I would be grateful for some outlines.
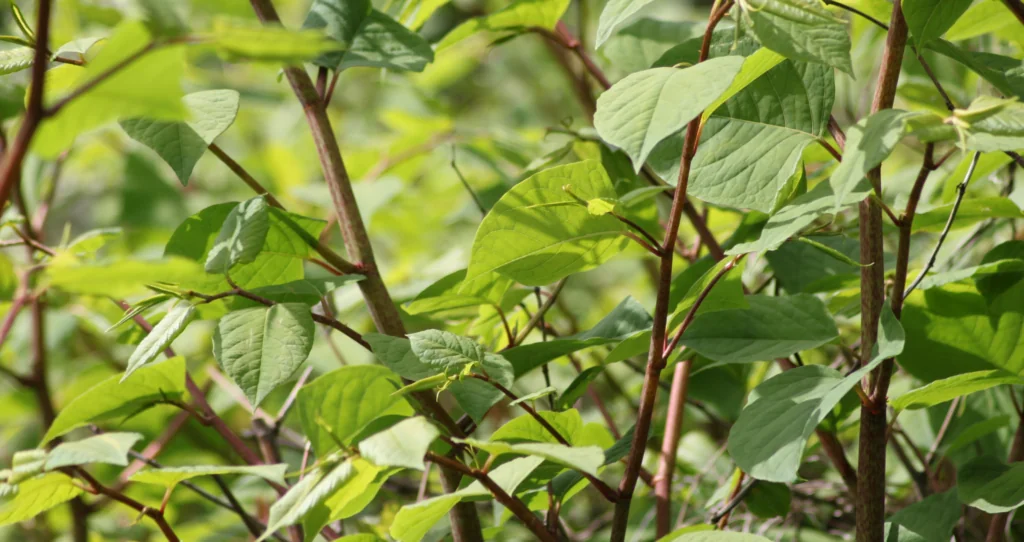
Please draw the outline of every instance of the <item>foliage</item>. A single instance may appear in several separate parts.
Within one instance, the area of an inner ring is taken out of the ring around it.
[[[1018,0],[482,0],[14,1],[0,22],[0,408],[0,540],[251,540],[314,541],[648,540],[688,542],[1013,540],[1024,536],[1024,408],[1024,187],[1024,5]]]

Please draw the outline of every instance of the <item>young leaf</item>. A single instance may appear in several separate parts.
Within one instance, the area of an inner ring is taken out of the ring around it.
[[[61,443],[52,450],[47,456],[44,469],[53,470],[62,467],[95,463],[103,463],[121,466],[128,465],[128,454],[135,443],[142,439],[143,435],[136,433],[111,432],[93,436],[78,441]]]
[[[853,71],[850,56],[851,45],[846,22],[833,16],[818,0],[741,0],[739,4],[742,8],[744,17],[750,24],[753,32],[763,45],[791,59],[825,64],[852,75]]]
[[[334,439],[345,445],[352,445],[352,439],[378,418],[413,415],[412,409],[404,398],[392,395],[400,386],[398,377],[385,367],[368,365],[343,367],[321,376],[300,390],[295,406],[305,433],[319,457],[323,457],[338,447]]]
[[[150,364],[139,369],[122,384],[120,375],[113,375],[79,395],[65,405],[42,439],[41,444],[45,444],[55,438],[84,425],[111,419],[131,416],[151,406],[167,401],[181,400],[185,392],[185,359],[179,356],[159,363]]]
[[[31,67],[33,63],[35,50],[30,47],[18,47],[16,48],[0,51],[0,75],[5,75],[17,72]]]
[[[369,1],[315,0],[302,27],[313,29],[323,29],[327,36],[338,43],[338,50],[322,54],[314,60],[314,64],[339,71],[352,67],[362,66],[384,68],[395,70],[422,71],[426,65],[433,60],[433,51],[428,43],[421,36],[410,30],[384,13],[372,8]]]
[[[1011,374],[1001,370],[991,370],[966,373],[935,381],[924,386],[910,391],[890,400],[893,409],[897,411],[926,408],[952,400],[956,398],[1004,384],[1024,384],[1024,377]]]
[[[308,306],[296,303],[282,303],[267,307],[259,307],[234,311],[225,316],[219,321],[213,337],[213,351],[221,367],[244,392],[255,409],[271,391],[289,379],[309,355],[313,345],[314,333],[314,323]]]
[[[258,196],[237,205],[228,215],[207,257],[205,267],[208,273],[226,272],[237,263],[252,263],[259,254],[266,241],[270,226],[268,205],[264,197]]]
[[[562,189],[564,185],[571,184],[574,193],[585,199],[617,196],[603,167],[596,161],[585,161],[547,169],[524,180],[503,195],[480,224],[475,237],[466,282],[470,283],[479,277],[496,272],[529,286],[540,286],[552,283],[573,273],[591,269],[605,262],[624,247],[627,239],[621,235],[626,227],[613,216],[593,216]]]
[[[968,125],[966,129],[967,137],[965,146],[969,150],[985,152],[1008,151],[1024,148],[1024,105],[1015,101],[1001,100],[998,108],[986,114],[977,116],[976,112],[983,111],[990,106],[994,100],[990,97],[982,96],[974,101],[966,110],[954,110],[954,116],[963,119]],[[970,118],[974,112],[974,118]]]
[[[571,447],[560,444],[540,443],[511,443],[496,441],[484,441],[467,438],[458,441],[497,456],[508,454],[519,455],[534,455],[581,472],[597,476],[598,470],[604,463],[604,452],[598,446]]]
[[[941,36],[954,25],[959,17],[971,6],[973,0],[904,0],[901,5],[908,29],[913,36],[917,47],[921,47],[931,41]]]
[[[832,340],[838,336],[836,325],[823,302],[811,295],[799,294],[782,297],[748,296],[750,308],[746,309],[730,309],[703,314],[694,319],[681,338],[680,343],[715,361],[726,363],[744,363],[758,361],[767,361],[819,346]]]
[[[189,94],[183,97],[184,106],[190,111],[190,119],[184,122],[171,122],[152,120],[143,118],[122,120],[120,124],[129,136],[152,149],[171,166],[180,181],[186,186],[195,165],[215,139],[230,127],[238,112],[239,93],[233,90],[211,90]]]
[[[986,454],[973,459],[959,468],[957,474],[957,493],[961,502],[970,506],[991,514],[1013,511],[1024,503],[1024,463],[1005,464],[998,458]]]
[[[256,542],[260,542],[267,539],[277,530],[296,523],[305,515],[323,503],[340,486],[355,476],[356,472],[350,460],[341,461],[332,459],[323,462],[290,488],[287,493],[276,501],[271,507],[266,531]]]
[[[175,306],[154,326],[149,334],[141,341],[136,349],[129,358],[125,372],[121,379],[123,384],[133,373],[159,356],[184,330],[190,322],[195,309],[191,304],[183,303]]]
[[[452,383],[449,389],[459,405],[475,422],[480,423],[490,408],[505,397],[503,393],[489,383],[473,378],[463,378]],[[507,388],[512,387],[514,380],[513,366],[501,355],[487,352],[484,357],[483,361],[474,372],[487,374],[493,381]]]
[[[338,50],[342,47],[339,43],[329,39],[319,31],[313,30],[292,31],[278,26],[269,26],[221,17],[214,20],[211,31],[203,36],[205,41],[229,61],[252,61],[282,63],[296,63],[316,58],[327,52]]]
[[[483,347],[472,339],[441,330],[427,330],[408,335],[412,352],[421,362],[442,372],[453,374],[469,364],[481,364],[484,360],[485,351]]]
[[[594,44],[595,48],[600,48],[612,35],[618,25],[625,21],[653,0],[611,0],[605,4],[600,16],[597,33]]]
[[[847,130],[847,140],[842,161],[829,180],[835,195],[834,214],[841,208],[841,203],[845,201],[870,170],[880,165],[889,155],[906,132],[907,121],[916,114],[891,108],[878,112],[862,120]]]
[[[743,64],[743,57],[728,56],[712,59],[685,69],[669,68],[655,68],[632,74],[615,84],[598,99],[593,125],[604,140],[622,149],[632,159],[635,171],[639,172],[658,143],[681,130],[695,117],[716,100],[727,90]]]
[[[808,365],[795,368],[767,380],[756,388],[729,435],[728,448],[730,454],[742,470],[757,479],[785,483],[796,479],[803,451],[809,438],[815,429],[854,386],[860,384],[862,378],[885,359],[899,355],[905,344],[904,332],[891,310],[886,307],[882,312],[879,324],[878,341],[869,362],[848,377],[830,368],[818,365]]]
[[[400,422],[385,431],[375,434],[361,441],[358,446],[360,454],[363,458],[380,467],[402,467],[420,470],[426,469],[422,458],[431,444],[440,433],[437,428],[423,417],[414,417]]]
[[[257,476],[281,485],[285,485],[284,476],[288,466],[283,464],[240,466],[201,465],[195,466],[148,468],[137,472],[128,479],[133,482],[157,485],[161,486],[170,491],[183,481],[202,476],[241,474]]]
[[[455,28],[437,44],[436,50],[440,51],[455,44],[480,31],[512,31],[534,27],[549,29],[553,28],[565,12],[569,4],[569,0],[515,0],[503,9],[482,17],[471,19]]]
[[[35,478],[27,480],[19,484],[16,496],[9,498],[0,510],[0,526],[4,526],[25,521],[30,519],[45,511],[71,500],[83,493],[82,489],[66,474],[54,472]]]

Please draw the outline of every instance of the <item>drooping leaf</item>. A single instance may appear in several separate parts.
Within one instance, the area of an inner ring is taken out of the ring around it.
[[[358,446],[360,454],[363,458],[380,467],[404,467],[423,471],[425,467],[423,460],[424,455],[431,444],[440,433],[438,429],[423,417],[416,417],[401,421],[383,432],[377,433],[361,441]]]
[[[304,431],[319,457],[323,457],[338,447],[335,439],[346,445],[352,444],[351,440],[373,421],[386,416],[408,416],[413,414],[412,409],[404,398],[391,395],[401,386],[398,377],[385,367],[365,365],[343,367],[321,376],[300,390],[295,406]]]
[[[77,441],[61,443],[48,453],[44,468],[49,471],[62,467],[95,463],[103,463],[122,466],[128,465],[128,454],[134,444],[143,438],[142,434],[135,433],[111,432],[93,436]]]
[[[660,142],[683,129],[690,121],[715,101],[727,90],[743,64],[743,57],[723,56],[684,69],[670,68],[654,68],[633,74],[618,82],[599,97],[593,125],[605,141],[622,149],[632,159],[635,171],[639,172],[649,155]]]
[[[644,307],[632,297],[628,297],[592,328],[580,333],[543,342],[533,343],[515,347],[505,351],[501,354],[512,363],[517,378],[553,359],[590,347],[613,344],[651,328],[652,319]]]
[[[132,482],[157,485],[171,490],[183,481],[202,476],[241,474],[257,476],[281,485],[285,484],[284,476],[288,466],[281,464],[246,466],[216,465],[206,465],[174,467],[149,468],[138,471],[129,478]]]
[[[27,480],[19,484],[17,495],[6,502],[0,510],[0,527],[25,521],[34,517],[43,512],[73,499],[83,493],[82,489],[75,483],[72,478],[63,473],[56,472],[46,474],[40,477]]]
[[[259,254],[266,241],[270,226],[270,217],[265,197],[258,196],[237,205],[227,216],[207,257],[205,267],[207,272],[213,273],[224,272],[239,263],[252,263]]]
[[[172,122],[151,120],[143,118],[121,120],[121,125],[129,136],[152,149],[172,167],[182,184],[186,184],[196,164],[216,138],[229,128],[234,121],[238,111],[239,93],[233,90],[212,90],[187,94],[182,100],[191,117],[184,122]]]
[[[749,309],[732,309],[703,314],[694,319],[681,338],[680,343],[713,360],[725,363],[740,363],[771,360],[825,344],[838,336],[836,325],[823,302],[811,295],[798,294],[782,297],[748,296]]]
[[[533,27],[552,29],[565,12],[569,4],[569,0],[516,0],[504,8],[485,16],[472,19],[461,24],[446,35],[436,46],[437,52],[447,48],[480,31],[513,31],[527,29]]]
[[[17,72],[28,68],[32,66],[35,52],[34,48],[28,47],[17,47],[0,51],[0,75],[5,75]]]
[[[904,331],[890,309],[886,307],[882,312],[879,324],[878,338],[871,360],[861,368],[848,376],[830,368],[818,365],[806,365],[789,370],[767,380],[756,388],[729,435],[728,444],[729,453],[744,472],[757,479],[783,483],[795,480],[803,452],[809,438],[816,428],[855,385],[860,385],[861,378],[884,360],[902,353],[905,342]]]
[[[886,542],[930,542],[949,538],[961,515],[961,508],[955,492],[952,490],[929,496],[918,502],[912,504],[893,515],[885,524]]]
[[[850,56],[851,44],[846,22],[835,17],[817,0],[742,0],[740,4],[745,20],[749,22],[753,32],[763,45],[793,60],[820,63],[833,67],[852,75],[853,71]]]
[[[317,65],[340,71],[346,68],[360,66],[384,68],[395,70],[422,71],[426,65],[433,60],[433,51],[424,39],[384,13],[373,8],[368,1],[315,0],[302,27],[313,29],[323,29],[327,36],[339,44],[338,50],[322,54],[313,61]]]
[[[605,5],[601,13],[599,21],[595,44],[595,48],[600,48],[612,35],[617,27],[653,0],[609,0]]]
[[[124,374],[120,380],[123,384],[134,372],[155,359],[164,352],[177,337],[181,334],[191,321],[195,307],[186,303],[182,303],[175,306],[157,323],[141,342],[129,358]]]
[[[973,459],[959,468],[957,474],[957,494],[962,503],[992,514],[1011,511],[1024,504],[1024,463],[1016,463],[1008,465],[999,459],[988,455],[983,455]]]
[[[276,501],[271,507],[266,530],[257,542],[265,540],[278,530],[299,522],[302,517],[323,503],[340,486],[354,477],[356,473],[351,460],[342,460],[331,458],[318,465],[295,484],[290,487],[287,493]]]
[[[902,3],[902,9],[907,26],[918,48],[927,43],[941,36],[954,25],[959,17],[971,6],[973,0],[907,0]]]
[[[496,272],[529,286],[543,286],[575,273],[596,267],[624,248],[627,239],[621,235],[626,227],[613,216],[593,216],[562,189],[570,184],[574,193],[584,199],[617,196],[603,167],[596,161],[585,161],[548,169],[529,177],[504,194],[484,219],[476,233],[466,279],[467,284],[482,276]]]
[[[892,407],[897,411],[925,408],[944,403],[956,398],[1004,384],[1024,384],[1024,378],[999,370],[989,370],[962,374],[931,382],[924,386],[904,393],[890,400]]]
[[[221,367],[245,393],[253,407],[257,407],[272,390],[289,379],[308,356],[313,346],[314,324],[309,308],[305,304],[291,303],[282,303],[267,307],[259,307],[231,312],[221,319],[213,336],[213,351]]]
[[[847,130],[847,139],[841,163],[833,173],[829,181],[833,189],[835,203],[834,212],[838,211],[841,205],[862,181],[869,171],[880,165],[889,155],[906,132],[908,119],[916,114],[894,109],[887,109],[873,114],[862,120]]]
[[[146,365],[133,374],[122,384],[120,375],[113,375],[74,398],[63,407],[43,438],[41,445],[74,429],[90,423],[131,416],[151,406],[170,400],[181,400],[185,392],[185,359],[179,356],[162,362]]]
[[[146,54],[144,61],[135,61],[100,82],[62,108],[55,116],[42,123],[32,145],[34,151],[47,158],[53,158],[70,146],[78,135],[112,120],[120,118],[145,117],[159,120],[178,121],[186,118],[187,111],[181,100],[183,95],[180,82],[184,74],[185,62],[183,45],[164,45]],[[100,52],[83,67],[66,64],[47,71],[46,101],[50,106],[147,47],[153,39],[143,24],[136,21],[125,21],[116,27],[113,33],[104,43]]]

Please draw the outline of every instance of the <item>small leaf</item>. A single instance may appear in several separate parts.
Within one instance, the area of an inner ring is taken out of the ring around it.
[[[222,317],[213,336],[213,351],[220,365],[232,379],[244,392],[255,409],[272,390],[289,379],[309,355],[313,345],[314,333],[314,323],[309,308],[304,304],[284,303],[266,307],[259,307],[234,311]]]
[[[148,468],[135,473],[128,479],[133,482],[149,484],[162,486],[168,490],[172,490],[181,482],[200,476],[227,475],[237,474],[258,476],[280,485],[285,485],[284,476],[288,466],[283,464],[244,466],[235,466],[205,465],[174,467]]]
[[[131,416],[149,407],[163,402],[181,400],[185,392],[185,359],[179,356],[162,362],[146,365],[125,379],[125,383],[121,384],[121,375],[113,375],[79,395],[66,404],[42,439],[41,445],[76,428],[91,423]]]
[[[384,431],[373,435],[360,442],[358,447],[361,456],[375,465],[382,467],[404,467],[419,470],[425,470],[423,458],[429,447],[440,433],[438,429],[423,417],[416,417],[404,420]]]
[[[19,484],[17,495],[13,498],[9,498],[0,511],[0,527],[25,521],[32,518],[45,511],[69,501],[82,494],[83,490],[75,484],[72,478],[62,473],[49,473],[40,477],[27,480]]]
[[[632,159],[635,171],[639,172],[650,154],[658,143],[681,130],[726,91],[743,65],[743,57],[727,56],[709,60],[685,69],[669,68],[655,68],[632,74],[618,82],[599,97],[593,125],[604,140],[622,149]]]
[[[956,398],[1004,384],[1024,384],[1024,377],[1014,375],[1002,370],[992,370],[966,373],[931,382],[924,386],[907,392],[889,401],[892,407],[896,411],[921,409],[941,404]]]
[[[421,362],[438,370],[452,374],[459,371],[466,365],[483,363],[485,352],[484,348],[472,339],[441,330],[427,330],[408,335],[412,351]]]
[[[970,506],[991,514],[1008,512],[1017,508],[1024,504],[1024,463],[1005,464],[999,459],[989,455],[982,455],[971,460],[959,468],[957,474],[957,493],[961,502]]]
[[[553,29],[566,10],[569,4],[569,0],[515,0],[504,8],[485,16],[472,19],[460,25],[447,34],[436,46],[437,52],[447,48],[480,31],[512,31],[535,27],[547,29]]]
[[[618,209],[619,201],[612,198],[595,198],[587,201],[587,208],[591,215],[598,216],[615,213]]]
[[[62,443],[51,450],[46,460],[45,469],[52,470],[62,467],[95,463],[103,463],[121,466],[128,465],[128,454],[134,444],[144,437],[138,433],[128,433],[112,432],[93,436],[78,441]]]
[[[195,308],[188,304],[178,304],[169,311],[152,329],[148,335],[141,341],[136,349],[129,358],[125,372],[121,379],[122,383],[128,379],[131,374],[152,361],[168,348],[173,341],[181,334],[190,322]]]
[[[227,216],[210,252],[207,257],[205,267],[209,273],[225,272],[237,263],[252,263],[260,253],[266,241],[270,227],[268,205],[264,197],[259,196],[238,204]]]
[[[740,0],[744,16],[751,26],[753,32],[763,45],[791,59],[826,64],[852,75],[853,71],[850,56],[851,45],[846,22],[835,17],[817,0]]]
[[[613,35],[614,31],[618,25],[625,21],[653,0],[609,0],[605,5],[600,15],[595,44],[595,48],[599,48]]]
[[[28,68],[32,66],[34,58],[35,50],[29,47],[18,47],[0,51],[0,75],[5,75],[17,72]]]

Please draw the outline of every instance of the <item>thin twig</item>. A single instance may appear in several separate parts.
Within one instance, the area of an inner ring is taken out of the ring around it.
[[[517,336],[515,340],[508,348],[521,344],[532,330],[538,325],[546,313],[554,304],[558,296],[563,289],[567,281],[567,278],[557,282],[545,303],[541,305]]]
[[[162,511],[158,509],[149,507],[119,492],[113,490],[100,483],[83,468],[75,467],[61,470],[70,475],[75,475],[87,482],[92,493],[104,495],[125,505],[154,520],[168,542],[176,542],[180,540],[166,520]]]

